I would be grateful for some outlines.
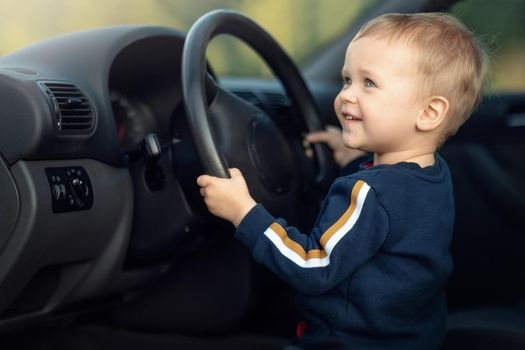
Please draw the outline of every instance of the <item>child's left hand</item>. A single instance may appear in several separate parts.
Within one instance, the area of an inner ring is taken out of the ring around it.
[[[324,143],[332,150],[334,159],[339,166],[343,167],[352,161],[366,154],[366,153],[360,150],[350,148],[344,145],[342,137],[341,129],[333,126],[327,126],[325,130],[323,131],[312,132],[306,136],[306,141],[313,143]]]
[[[201,187],[200,192],[209,211],[213,214],[229,221],[236,227],[238,226],[244,217],[256,204],[255,200],[251,196],[244,178],[239,169],[231,168],[229,170],[231,178],[227,179],[220,178],[207,175],[202,175],[197,178],[197,184]]]

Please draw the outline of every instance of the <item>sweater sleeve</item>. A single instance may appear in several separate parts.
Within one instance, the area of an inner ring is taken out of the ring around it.
[[[347,277],[358,267],[376,254],[382,245],[388,232],[388,216],[373,190],[365,181],[348,178],[336,180],[325,200],[316,223],[309,235],[304,234],[281,219],[276,219],[259,204],[249,212],[236,230],[235,236],[246,244],[257,262],[262,263],[297,290],[310,294],[320,294],[334,287]]]

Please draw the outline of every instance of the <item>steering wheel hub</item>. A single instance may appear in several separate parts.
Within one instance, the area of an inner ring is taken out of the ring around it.
[[[259,114],[253,116],[250,121],[250,128],[248,138],[249,152],[250,158],[261,181],[268,190],[276,194],[286,194],[290,189],[293,176],[293,169],[294,159],[287,142],[279,130],[272,121],[265,115]]]

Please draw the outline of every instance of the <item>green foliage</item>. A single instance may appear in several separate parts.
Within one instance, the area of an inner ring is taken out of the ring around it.
[[[120,24],[155,24],[175,27],[186,32],[197,18],[209,11],[221,8],[237,10],[249,16],[270,32],[297,62],[301,63],[320,47],[324,45],[344,30],[364,7],[374,4],[377,0],[190,0],[108,0],[104,1],[78,0],[0,0],[3,12],[13,14],[4,18],[0,23],[0,53],[4,53],[51,36],[92,28]],[[208,52],[211,63],[215,70],[223,74],[232,75],[269,75],[268,71],[255,54],[236,41],[226,38],[219,38],[211,46]]]
[[[246,14],[257,22],[271,34],[299,65],[321,49],[348,27],[365,9],[374,5],[379,0],[104,0],[0,0],[0,7],[4,15],[0,24],[0,53],[5,53],[49,37],[65,33],[106,26],[122,24],[152,24],[174,27],[186,32],[197,18],[208,11],[220,8],[234,9]],[[453,7],[452,13],[460,18],[489,44],[489,51],[493,59],[492,69],[493,73],[492,86],[493,90],[525,90],[525,0],[464,0]],[[216,71],[224,75],[270,76],[268,70],[257,56],[242,44],[228,37],[215,39],[208,52],[209,60]]]
[[[525,91],[525,85],[525,31],[525,1],[519,0],[501,0],[497,1],[485,0],[468,0],[461,2],[454,6],[451,12],[462,20],[485,44],[491,60],[491,84],[490,89],[494,91]]]
[[[513,44],[518,41],[525,45],[525,1],[519,0],[501,0],[497,1],[485,0],[473,0],[471,1],[462,1],[453,8],[452,13],[462,19],[466,25],[473,29],[478,35],[482,35],[496,36],[494,39],[502,46]]]

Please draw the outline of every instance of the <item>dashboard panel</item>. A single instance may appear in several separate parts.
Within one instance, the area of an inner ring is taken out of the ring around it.
[[[181,102],[179,71],[183,34],[170,28],[143,26],[120,26],[71,34],[47,40],[4,56],[0,60],[0,88],[3,92],[0,98],[0,158],[1,174],[0,192],[7,200],[0,205],[2,223],[0,237],[0,332],[17,324],[29,323],[60,308],[93,298],[117,297],[163,274],[169,259],[176,258],[177,250],[173,248],[192,234],[191,212],[186,205],[181,188],[173,174],[169,151],[164,153],[153,169],[164,173],[160,189],[151,187],[148,178],[152,172],[152,166],[141,154],[142,141],[147,134],[155,133],[162,144],[171,144],[171,116]],[[88,132],[75,129],[64,131],[62,127],[67,122],[82,122],[87,119],[80,113],[90,113],[92,123]],[[155,255],[159,246],[143,242],[142,237],[157,237],[169,251],[160,258]],[[152,228],[152,221],[160,224]]]
[[[0,203],[0,212],[3,216],[0,235],[0,331],[16,324],[26,324],[66,306],[71,307],[90,299],[123,298],[129,292],[165,274],[172,262],[204,243],[208,237],[209,221],[194,178],[203,172],[186,123],[180,80],[180,68],[184,34],[169,28],[145,26],[119,26],[71,34],[47,40],[0,58],[0,110],[4,111],[0,119],[0,194],[11,200]],[[220,80],[221,87],[266,112],[289,139],[294,139],[300,153],[302,126],[296,124],[293,110],[280,85],[276,82],[229,80]],[[78,113],[87,113],[92,117],[89,131],[61,130],[61,122],[85,121],[85,116]],[[160,154],[148,156],[145,139],[158,143]],[[321,86],[315,86],[317,97],[332,93]],[[74,181],[77,170],[83,175]]]

